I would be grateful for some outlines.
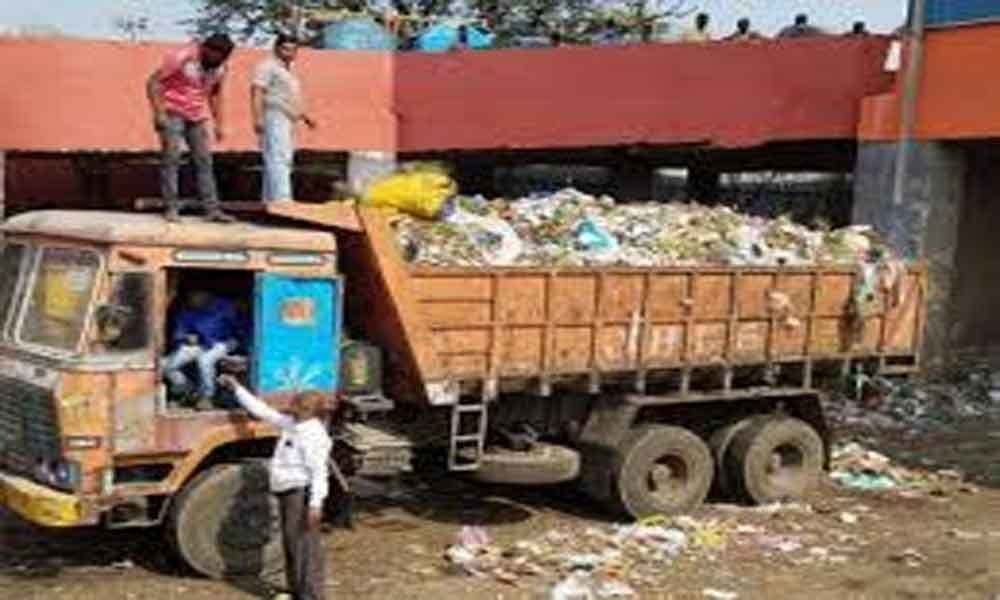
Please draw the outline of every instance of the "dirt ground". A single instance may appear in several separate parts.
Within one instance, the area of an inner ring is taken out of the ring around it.
[[[902,463],[915,461],[931,469],[960,469],[976,488],[944,493],[850,492],[828,485],[807,502],[811,510],[758,511],[712,504],[692,516],[700,520],[717,520],[728,533],[724,545],[709,552],[692,551],[664,564],[657,583],[632,587],[640,598],[709,598],[708,590],[737,594],[739,598],[820,598],[943,598],[1000,599],[1000,426],[980,420],[962,424],[957,431],[924,435],[910,441],[881,439],[876,447]],[[463,524],[482,525],[498,544],[511,544],[556,530],[572,536],[593,527],[611,528],[609,517],[570,488],[527,491],[479,487],[445,478],[426,478],[394,491],[373,493],[359,504],[355,531],[329,531],[324,540],[329,562],[329,597],[366,599],[397,598],[547,598],[557,575],[518,577],[514,582],[456,574],[441,557]],[[86,598],[100,599],[217,600],[269,597],[264,585],[250,581],[216,582],[190,576],[171,561],[156,532],[106,532],[94,530],[53,533],[34,530],[10,515],[0,514],[0,598],[48,600]],[[773,536],[789,535],[803,543],[800,551],[770,551],[734,532],[764,531]]]

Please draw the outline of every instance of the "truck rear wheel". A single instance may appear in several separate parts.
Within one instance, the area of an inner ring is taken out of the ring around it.
[[[277,502],[269,492],[268,472],[265,464],[254,460],[242,463],[217,465],[206,470],[193,479],[178,496],[172,507],[168,524],[168,534],[176,552],[194,570],[208,577],[255,576],[269,577],[281,571],[283,564],[283,552]]]
[[[789,417],[757,417],[752,419],[749,425],[737,433],[726,455],[726,465],[735,487],[745,500],[758,504],[801,498],[819,482],[824,462],[824,448],[822,439],[812,427],[801,420]]]
[[[736,435],[753,423],[753,418],[746,418],[722,427],[714,432],[708,442],[714,459],[715,475],[714,487],[717,493],[724,497],[731,497],[737,494],[732,478],[729,474],[727,467],[727,456],[734,440]]]
[[[632,517],[639,518],[657,514],[674,514],[689,511],[705,501],[712,483],[714,467],[711,454],[705,443],[695,434],[681,427],[652,425],[644,425],[630,432],[618,447],[613,470],[619,508]]]

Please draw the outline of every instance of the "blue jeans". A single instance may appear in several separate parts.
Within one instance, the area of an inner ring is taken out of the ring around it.
[[[230,345],[225,343],[218,343],[209,348],[203,348],[197,345],[182,345],[165,358],[164,376],[174,391],[186,390],[189,386],[188,378],[183,372],[184,367],[192,363],[197,364],[200,381],[198,391],[201,396],[208,399],[214,398],[216,390],[217,363],[230,354]]]
[[[264,128],[259,140],[261,153],[263,157],[262,201],[292,200],[292,183],[291,178],[294,152],[293,141],[293,122],[284,112],[276,110],[267,110],[264,116]]]

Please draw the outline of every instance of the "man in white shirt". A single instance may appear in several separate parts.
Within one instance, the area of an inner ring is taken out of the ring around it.
[[[291,178],[294,155],[294,124],[301,121],[313,130],[318,124],[305,112],[305,103],[300,81],[292,69],[298,50],[298,43],[293,37],[282,34],[276,38],[273,54],[256,66],[251,86],[251,106],[254,125],[263,159],[262,201],[267,202],[285,200],[291,200],[293,196]]]
[[[257,398],[238,383],[234,376],[224,375],[219,378],[219,382],[233,391],[238,402],[252,415],[278,428],[280,433],[270,464],[270,489],[279,499],[285,556],[286,576],[294,599],[299,600],[323,600],[325,589],[325,559],[320,538],[323,502],[327,498],[329,483],[328,462],[333,444],[322,418],[327,411],[326,397],[314,392],[306,392],[297,396],[289,414],[281,413]]]

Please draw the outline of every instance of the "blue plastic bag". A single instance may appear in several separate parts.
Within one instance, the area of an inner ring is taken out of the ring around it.
[[[352,50],[395,50],[397,46],[397,40],[391,33],[372,19],[361,17],[356,17],[343,20],[326,26],[323,32],[321,47],[325,49]]]

